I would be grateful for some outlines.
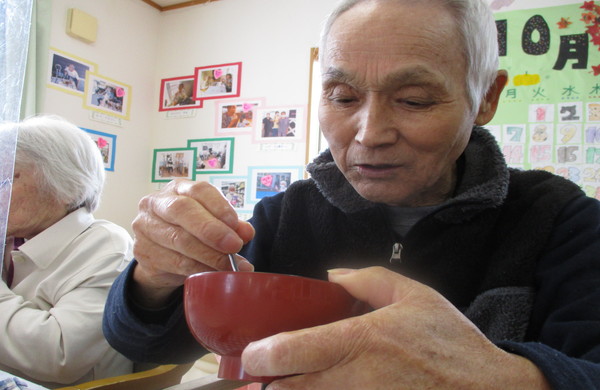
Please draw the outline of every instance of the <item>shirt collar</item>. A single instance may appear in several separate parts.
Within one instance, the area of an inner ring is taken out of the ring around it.
[[[35,263],[37,267],[44,269],[60,254],[62,250],[93,223],[95,219],[85,208],[80,208],[72,212],[31,239],[26,241],[19,249],[26,256]]]

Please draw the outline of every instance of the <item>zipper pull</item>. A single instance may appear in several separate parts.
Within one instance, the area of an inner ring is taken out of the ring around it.
[[[392,251],[392,254],[390,258],[390,264],[396,265],[401,264],[401,252],[403,248],[402,244],[400,243],[394,243]]]

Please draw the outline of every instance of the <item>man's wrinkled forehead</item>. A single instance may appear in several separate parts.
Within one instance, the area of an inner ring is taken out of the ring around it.
[[[385,74],[380,80],[377,89],[383,90],[386,89],[395,89],[402,86],[409,85],[415,85],[435,87],[441,87],[444,82],[440,75],[423,66],[418,66],[409,67],[396,71]],[[323,69],[322,76],[323,85],[336,84],[346,84],[361,88],[371,88],[374,86],[367,86],[361,78],[355,73],[336,66],[329,66]]]
[[[432,2],[427,1],[427,6],[417,1],[389,0],[381,0],[361,2],[343,13],[333,22],[319,54],[322,77],[331,79],[350,76],[354,67],[360,65],[360,72],[366,72],[378,78],[403,78],[402,74],[387,76],[386,73],[399,71],[401,63],[416,62],[426,66],[405,72],[410,72],[409,76],[418,79],[430,79],[433,73],[439,73],[442,67],[466,67],[462,42],[452,13],[445,6],[431,7]],[[422,20],[427,15],[431,15],[433,20]]]

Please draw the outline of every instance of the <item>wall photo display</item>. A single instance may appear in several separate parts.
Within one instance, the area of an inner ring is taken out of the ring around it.
[[[214,176],[210,178],[211,184],[220,189],[224,196],[235,209],[243,209],[246,205],[246,196],[247,182],[248,178],[244,176]]]
[[[91,138],[96,144],[101,153],[105,169],[105,170],[110,171],[114,171],[115,164],[116,146],[116,135],[112,134],[105,133],[98,131],[85,128],[80,128],[89,134]]]
[[[84,95],[86,80],[86,76],[88,72],[96,72],[98,68],[96,64],[71,54],[62,51],[55,48],[50,48],[49,54],[50,54],[48,74],[48,86],[55,89],[75,95],[82,96]]]
[[[255,121],[257,109],[265,104],[263,98],[257,98],[253,99],[215,101],[216,113],[215,121],[216,125],[216,135],[231,134],[251,134],[257,125],[257,121]]]
[[[302,176],[303,166],[297,166],[279,167],[275,166],[266,166],[262,167],[250,167],[248,180],[250,184],[249,189],[248,202],[255,203],[267,196],[273,196],[280,192],[284,192],[291,183],[300,179]]]
[[[195,79],[193,75],[189,76],[175,77],[161,80],[160,96],[159,111],[179,110],[186,109],[203,108],[202,100],[196,100],[193,98]]]
[[[187,143],[188,148],[195,148],[197,152],[195,167],[195,173],[200,174],[231,173],[233,169],[234,141],[233,137],[225,138],[197,139],[189,139]]]
[[[196,161],[196,148],[170,148],[168,149],[155,149],[153,156],[152,182],[168,182],[176,178],[180,178],[194,180],[195,176],[194,162]]]
[[[231,63],[216,65],[196,67],[194,75],[195,79],[194,95],[194,99],[204,99],[231,98],[240,96],[241,82],[242,62]]]
[[[280,143],[285,142],[299,142],[303,141],[305,137],[306,121],[306,111],[304,106],[280,106],[278,107],[271,107],[257,108],[257,114],[256,118],[257,124],[254,134],[254,141],[259,143],[272,142]]]
[[[130,115],[131,93],[131,87],[128,85],[93,72],[88,72],[86,75],[84,105],[85,108],[100,112],[128,120]]]

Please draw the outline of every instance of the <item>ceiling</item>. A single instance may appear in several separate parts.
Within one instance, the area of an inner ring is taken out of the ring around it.
[[[161,11],[168,11],[173,9],[177,9],[210,2],[219,0],[140,0],[143,2]]]
[[[154,0],[154,2],[163,7],[181,3],[185,2],[181,0]]]

